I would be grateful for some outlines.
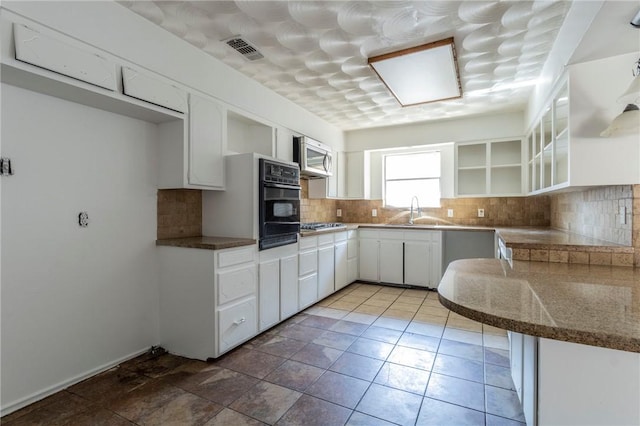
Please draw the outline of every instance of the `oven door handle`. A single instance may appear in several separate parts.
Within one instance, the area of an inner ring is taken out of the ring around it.
[[[301,223],[298,221],[283,222],[277,221],[265,221],[265,223],[269,223],[281,225],[298,225]]]
[[[277,183],[265,182],[263,184],[264,187],[276,188],[283,189],[299,190],[302,188],[298,185],[290,185]]]

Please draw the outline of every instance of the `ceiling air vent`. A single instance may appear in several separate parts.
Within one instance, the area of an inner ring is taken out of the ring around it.
[[[256,48],[247,41],[243,39],[239,36],[234,36],[223,41],[232,48],[237,51],[247,59],[253,61],[261,59],[264,57]]]

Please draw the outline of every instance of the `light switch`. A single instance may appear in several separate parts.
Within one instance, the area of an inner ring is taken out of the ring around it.
[[[377,209],[372,209],[372,217],[377,217]]]
[[[454,210],[452,209],[448,209],[447,212],[447,217],[451,218],[452,217],[454,216]]]
[[[337,209],[336,216],[338,217],[342,217],[342,211],[341,209]]]

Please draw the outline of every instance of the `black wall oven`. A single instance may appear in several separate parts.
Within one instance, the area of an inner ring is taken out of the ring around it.
[[[259,162],[259,249],[262,250],[297,242],[298,234],[300,230],[300,172],[298,167],[262,158]]]

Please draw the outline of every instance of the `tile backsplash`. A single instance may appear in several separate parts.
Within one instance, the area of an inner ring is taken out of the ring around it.
[[[551,195],[551,227],[566,230],[578,234],[628,246],[632,246],[633,202],[633,187],[629,185],[598,187]]]
[[[421,217],[413,219],[415,224],[424,224],[482,226],[549,226],[550,222],[549,211],[549,196],[537,196],[535,197],[503,197],[442,199],[440,208],[423,208]],[[383,206],[383,200],[338,200],[336,207],[342,210],[343,216],[340,221],[355,223],[385,223],[400,224],[408,222],[410,215],[409,209],[387,208]],[[484,217],[478,217],[478,209],[484,209]],[[376,209],[378,217],[372,217],[372,209]],[[453,210],[453,218],[447,215],[449,209]]]
[[[198,236],[202,235],[202,191],[198,190],[178,189],[172,190],[158,190],[157,195],[157,238],[160,239]]]
[[[634,247],[634,265],[640,268],[640,185],[622,185],[589,188],[570,192],[539,196],[441,199],[442,207],[422,209],[422,216],[414,221],[419,224],[449,224],[473,226],[535,226],[556,228],[618,244]],[[303,222],[385,223],[406,223],[409,219],[409,209],[384,208],[382,200],[354,200],[308,199],[308,181],[303,180],[301,195],[301,218]],[[158,190],[158,225],[157,238],[175,238],[202,235],[202,192],[198,190],[179,190]],[[620,216],[620,207],[625,207],[626,215],[624,222]],[[484,209],[485,217],[477,218],[478,208]],[[453,209],[453,218],[446,217],[449,209]],[[337,209],[342,209],[342,217],[336,215]],[[374,208],[377,212],[377,217],[371,216]]]

